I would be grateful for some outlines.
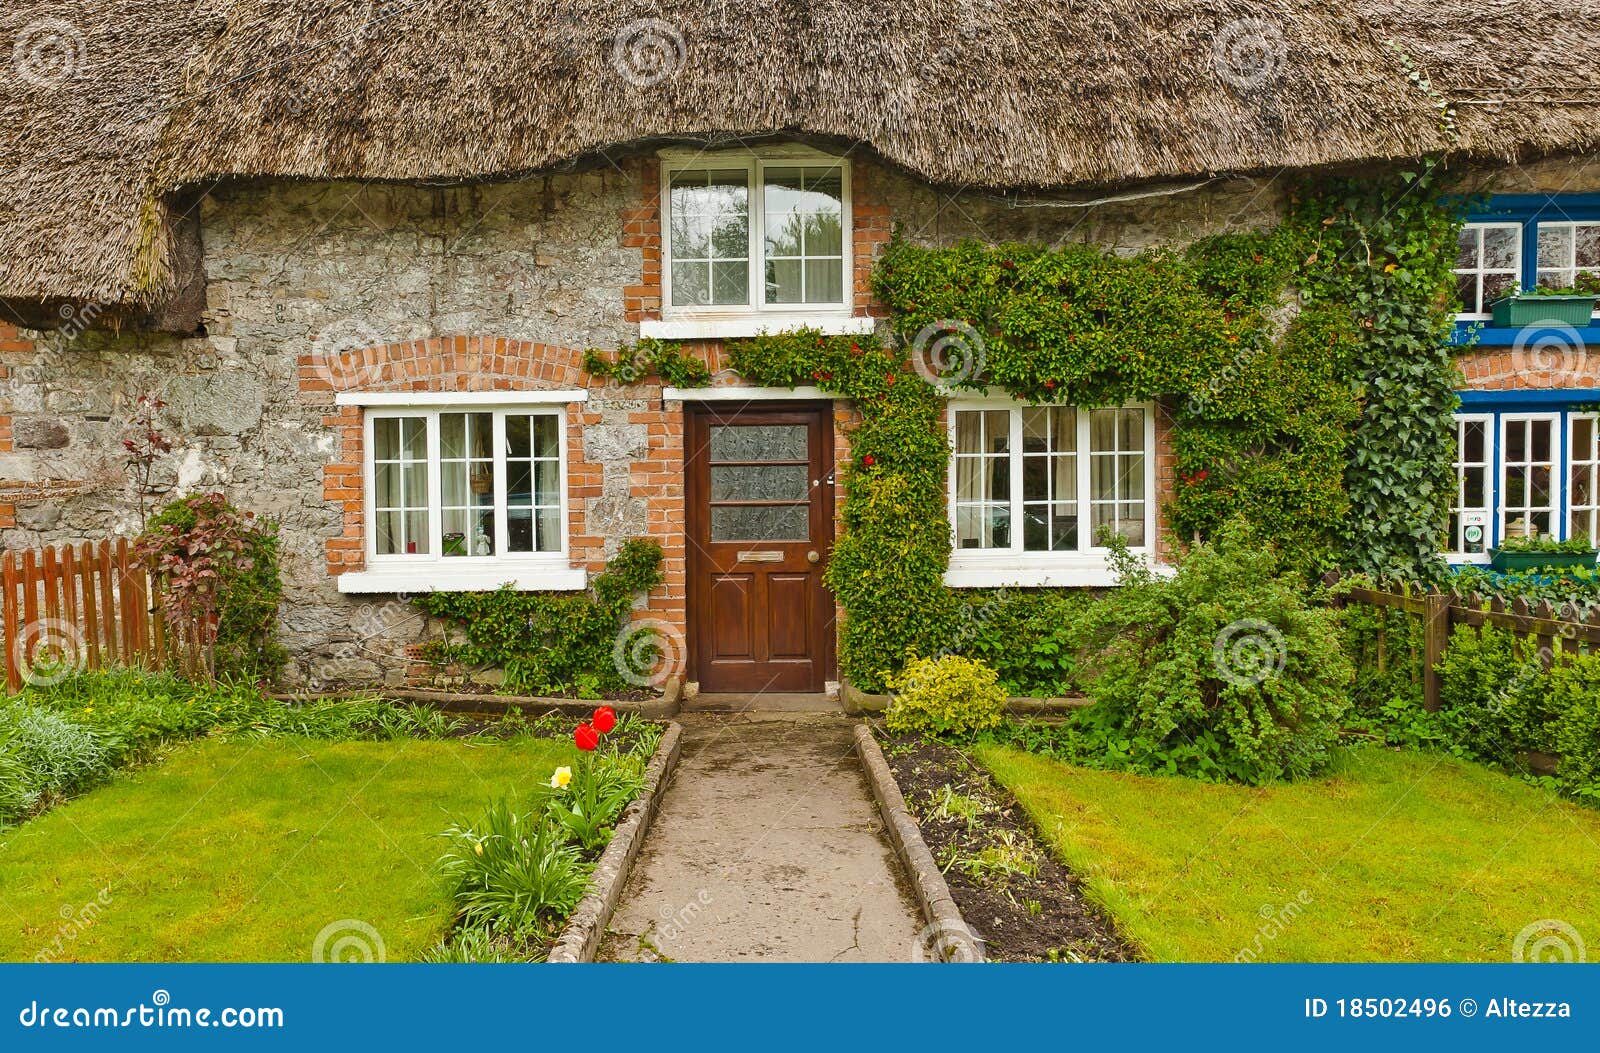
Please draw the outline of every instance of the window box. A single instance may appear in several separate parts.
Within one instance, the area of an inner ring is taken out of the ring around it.
[[[1490,303],[1494,326],[1518,328],[1527,326],[1556,324],[1580,327],[1588,325],[1593,314],[1596,297],[1592,295],[1571,294],[1540,295],[1539,294],[1504,296]]]
[[[1599,554],[1595,551],[1583,552],[1545,552],[1496,548],[1491,550],[1491,568],[1501,572],[1524,572],[1547,568],[1559,569],[1582,568],[1594,569]]]

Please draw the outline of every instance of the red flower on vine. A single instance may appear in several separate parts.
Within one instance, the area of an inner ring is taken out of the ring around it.
[[[868,454],[863,457],[862,462],[865,467],[873,467],[876,463],[876,458],[872,455]]]
[[[1047,389],[1051,389],[1053,390],[1056,386],[1056,382],[1053,380],[1047,380],[1043,382],[1043,386]]]

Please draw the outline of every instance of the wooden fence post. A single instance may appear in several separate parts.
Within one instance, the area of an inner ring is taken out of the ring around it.
[[[1427,712],[1439,711],[1442,695],[1442,677],[1437,667],[1443,658],[1448,644],[1451,610],[1451,597],[1444,593],[1431,591],[1424,596],[1423,626],[1424,644],[1424,705]]]

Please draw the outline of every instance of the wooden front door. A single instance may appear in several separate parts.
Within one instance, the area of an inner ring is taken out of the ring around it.
[[[822,578],[833,543],[833,440],[830,406],[782,404],[692,408],[686,438],[689,631],[695,667],[691,672],[704,692],[821,691],[833,668],[835,606]]]

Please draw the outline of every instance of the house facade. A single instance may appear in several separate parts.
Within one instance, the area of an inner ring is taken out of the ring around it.
[[[589,116],[598,130],[549,145],[473,151],[504,132],[433,119],[455,151],[393,140],[353,157],[341,135],[358,118],[346,88],[286,104],[327,66],[271,71],[235,86],[223,57],[278,29],[206,22],[196,41],[116,41],[69,20],[88,55],[76,76],[134,76],[93,62],[104,47],[195,48],[217,90],[198,101],[170,82],[149,142],[124,157],[131,187],[88,222],[54,210],[14,219],[0,342],[0,544],[17,549],[136,531],[142,502],[213,489],[280,524],[286,593],[281,629],[293,684],[375,682],[405,675],[408,649],[437,633],[404,598],[432,589],[582,590],[627,538],[655,538],[665,550],[665,582],[637,608],[667,644],[664,674],[683,675],[707,690],[821,690],[836,677],[836,608],[822,580],[835,535],[855,407],[817,389],[755,388],[724,363],[725,340],[805,327],[874,344],[888,336],[867,279],[892,231],[917,244],[1084,242],[1124,255],[1275,224],[1285,212],[1289,172],[1383,166],[1437,149],[1474,205],[1456,267],[1477,347],[1464,353],[1452,557],[1471,562],[1516,532],[1595,537],[1600,529],[1600,379],[1584,349],[1595,325],[1494,327],[1485,305],[1512,284],[1570,283],[1600,262],[1600,175],[1582,154],[1596,123],[1526,128],[1515,141],[1439,139],[1434,99],[1407,82],[1406,66],[1323,6],[1306,5],[1337,25],[1342,45],[1385,58],[1362,105],[1401,115],[1331,146],[1312,135],[1319,109],[1352,128],[1361,123],[1320,55],[1299,56],[1287,28],[1257,27],[1280,68],[1264,82],[1202,48],[1194,91],[1233,105],[1217,143],[1250,132],[1261,97],[1292,74],[1318,75],[1327,92],[1285,103],[1256,147],[1147,143],[1083,110],[1100,152],[997,152],[998,128],[961,133],[973,114],[905,116],[892,134],[833,99],[764,114],[664,94],[702,76],[694,30],[667,37],[667,67],[619,79],[614,56],[565,73],[569,103],[600,89],[629,94],[638,110]],[[1164,405],[1034,406],[962,392],[948,401],[950,586],[1094,587],[1109,584],[1102,529],[1160,561],[1173,472]],[[713,371],[710,386],[678,389],[651,375],[623,384],[585,371],[584,350],[617,348],[645,338],[685,342]],[[157,394],[173,448],[147,495],[127,473],[121,441],[139,395]],[[61,102],[67,80],[6,101],[11,110],[102,127],[117,99]],[[94,197],[88,148],[25,178]],[[370,19],[335,57],[357,72],[386,39]],[[312,149],[268,156],[297,120]],[[1244,16],[1222,5],[1206,15],[1211,39]],[[906,145],[921,133],[937,139],[938,163]],[[452,103],[471,87],[430,86]]]

